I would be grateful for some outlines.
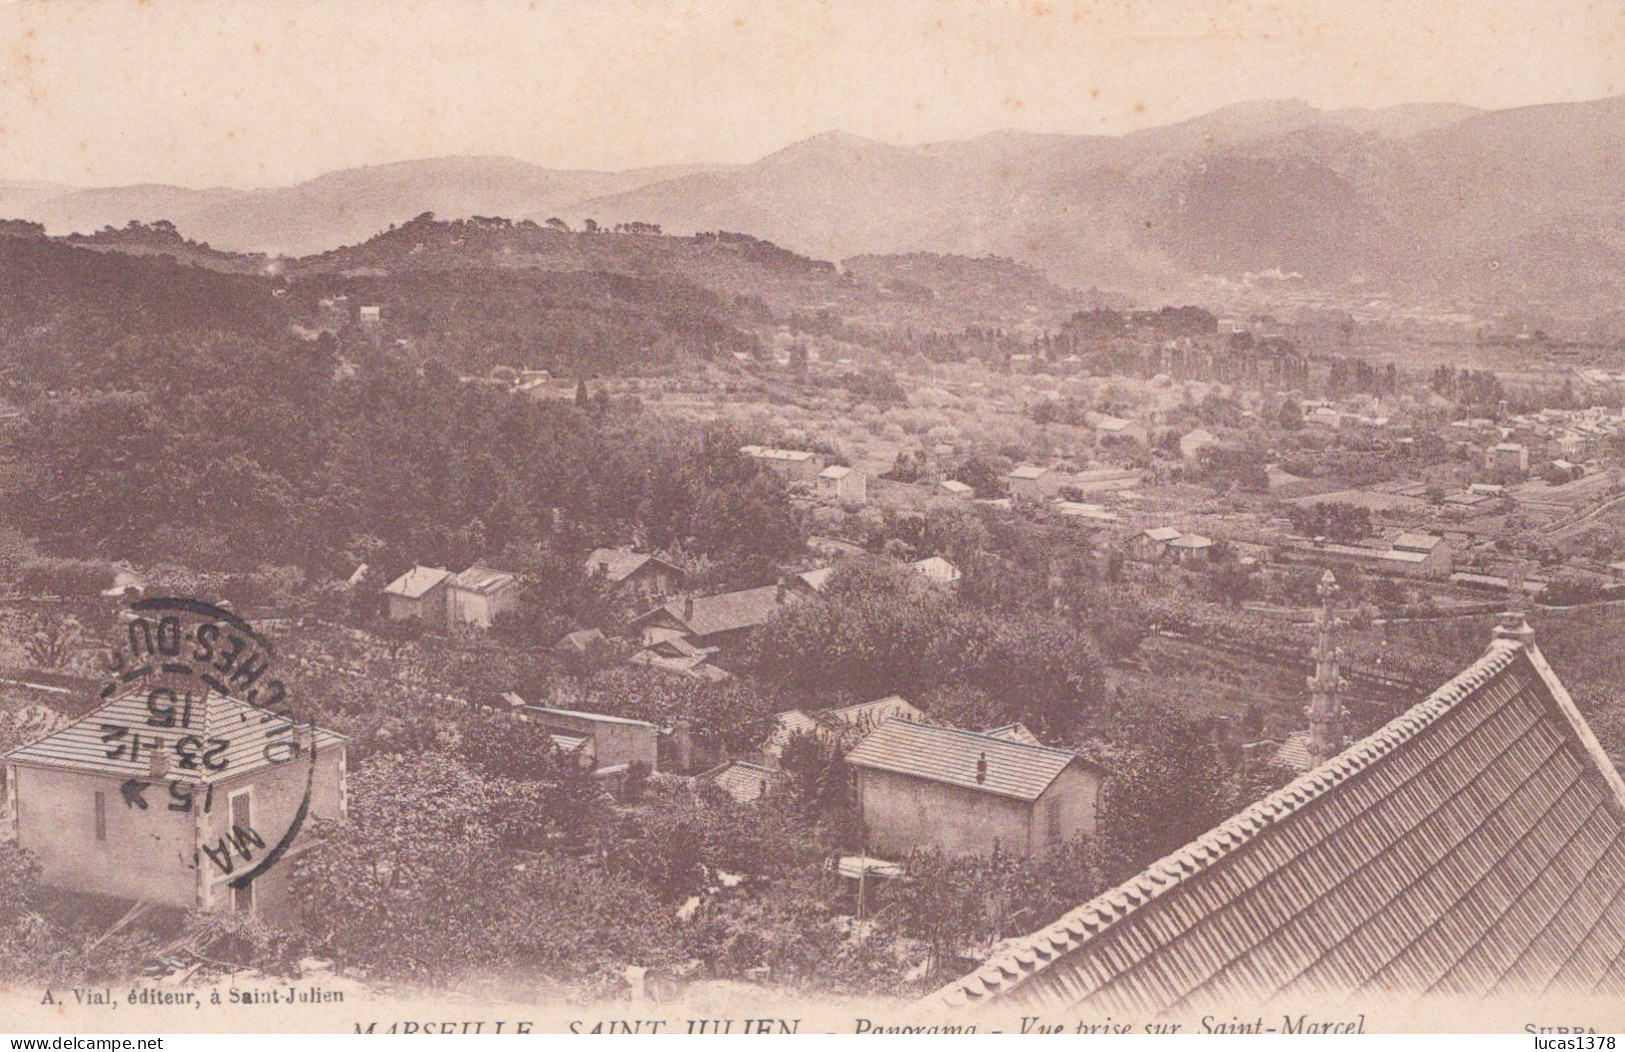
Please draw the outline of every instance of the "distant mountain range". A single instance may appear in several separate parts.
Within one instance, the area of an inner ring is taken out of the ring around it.
[[[170,220],[189,237],[228,251],[259,252],[299,256],[361,242],[385,229],[429,210],[447,219],[482,215],[515,217],[564,210],[583,201],[708,170],[702,166],[659,167],[616,173],[551,170],[506,157],[458,157],[396,163],[334,172],[291,187],[246,191],[223,188],[196,190],[161,184],[78,190],[49,184],[0,182],[0,216],[42,222],[50,234],[91,233],[105,226],[123,226],[129,221]]]
[[[814,137],[746,165],[651,169],[612,173],[554,171],[506,158],[459,158],[411,162],[338,172],[289,188],[252,191],[146,186],[88,190],[27,183],[0,183],[0,214],[42,222],[54,233],[163,218],[219,249],[306,254],[354,243],[427,210],[443,218],[480,215],[611,224],[639,221],[659,224],[669,233],[736,230],[821,259],[917,252],[1004,256],[1039,268],[1061,283],[1171,295],[1265,280],[1357,297],[1450,298],[1511,305],[1609,309],[1625,299],[1625,98],[1494,111],[1447,105],[1328,111],[1291,101],[1239,104],[1187,122],[1119,136],[1077,136],[1003,132],[964,141],[900,148],[837,132]]]

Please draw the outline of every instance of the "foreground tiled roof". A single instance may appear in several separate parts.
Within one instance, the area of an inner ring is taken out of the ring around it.
[[[147,688],[128,690],[71,724],[5,756],[6,762],[69,770],[115,778],[135,778],[203,784],[232,778],[251,771],[289,762],[294,754],[286,744],[300,738],[308,745],[311,730],[237,699],[214,693],[194,704],[186,726],[153,727]],[[344,736],[319,727],[314,734],[318,752],[342,744]],[[198,744],[185,750],[198,758],[194,768],[182,767],[176,743],[187,737],[196,737]],[[153,742],[160,741],[165,762],[160,779],[155,778],[151,760]],[[136,737],[141,742],[133,757],[129,746]]]
[[[1218,1004],[1271,1006],[1329,994],[1398,996],[1625,992],[1625,787],[1537,648],[1500,638],[1477,663],[1384,728],[1130,879],[1023,940],[927,1000],[934,1008],[998,1004],[1002,1009],[1160,1014]]]
[[[961,730],[933,726],[893,717],[865,737],[846,757],[848,765],[891,772],[1027,801],[1036,800],[1066,767],[1082,760],[1074,753]]]

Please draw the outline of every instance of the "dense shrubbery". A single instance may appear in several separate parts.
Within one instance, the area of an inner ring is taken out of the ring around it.
[[[845,690],[872,697],[896,691],[916,697],[953,684],[978,688],[1002,702],[1009,718],[1030,721],[1037,730],[1060,734],[1076,726],[1101,699],[1103,672],[1098,653],[1089,637],[1056,620],[1031,613],[992,610],[957,601],[952,594],[935,588],[907,567],[878,560],[853,560],[836,570],[819,596],[783,609],[755,638],[751,669],[761,677],[799,689]]]

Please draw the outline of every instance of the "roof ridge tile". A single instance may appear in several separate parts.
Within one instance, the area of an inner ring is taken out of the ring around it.
[[[1090,934],[1075,933],[1080,940],[1096,936],[1184,881],[1156,882],[1155,874],[1188,865],[1198,870],[1207,868],[1253,840],[1256,835],[1321,798],[1332,787],[1362,771],[1434,723],[1495,676],[1506,670],[1525,648],[1517,641],[1496,639],[1476,661],[1425,698],[1375,732],[1318,766],[1150,865],[1136,875],[1068,912],[1048,928],[1007,945],[1005,957],[1057,928],[1070,932],[1074,923],[1084,926]],[[976,971],[931,995],[931,1000],[956,1007],[974,996],[973,983],[987,986],[994,973],[1018,978],[991,960]],[[1090,924],[1089,916],[1102,917],[1103,924]]]

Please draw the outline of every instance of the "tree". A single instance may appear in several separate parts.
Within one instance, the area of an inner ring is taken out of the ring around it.
[[[845,743],[828,733],[796,732],[784,745],[779,764],[788,776],[790,796],[804,814],[837,830],[850,828],[857,820],[852,773],[844,761]]]
[[[475,773],[442,753],[372,758],[350,777],[350,821],[316,830],[323,846],[294,860],[293,882],[306,930],[342,965],[363,965],[384,976],[447,977],[479,965],[496,966],[512,961],[516,941],[536,934],[526,918],[528,908],[558,902],[558,888],[533,899],[525,889],[535,886],[505,845],[520,825],[542,826],[559,818],[549,805],[517,784]]]
[[[1107,878],[1116,883],[1207,831],[1228,815],[1234,799],[1224,765],[1208,729],[1165,703],[1130,712],[1121,718],[1112,737],[1128,746],[1126,753],[1113,761],[1113,773],[1103,787],[1100,804],[1097,841]]]
[[[773,713],[789,707],[752,684],[736,680],[717,682],[676,676],[659,669],[621,666],[602,672],[584,685],[581,706],[603,714],[643,720],[665,726],[684,720],[703,753],[734,754],[754,751],[771,731]]]
[[[67,667],[75,650],[81,642],[82,633],[78,622],[70,618],[46,618],[26,643],[25,649],[34,668],[44,671],[57,671]]]
[[[926,583],[911,567],[883,558],[850,559],[832,574],[820,595],[786,606],[754,635],[748,665],[759,675],[797,690],[843,691],[867,698],[898,692],[914,696],[958,681],[1003,701],[1010,718],[1030,721],[1039,732],[1062,735],[1093,711],[1102,696],[1103,670],[1093,641],[1071,625],[1029,609],[1000,610],[984,603],[963,601]]]
[[[1252,571],[1233,558],[1216,561],[1212,566],[1209,577],[1214,593],[1228,606],[1235,606],[1255,596],[1256,582]]]

